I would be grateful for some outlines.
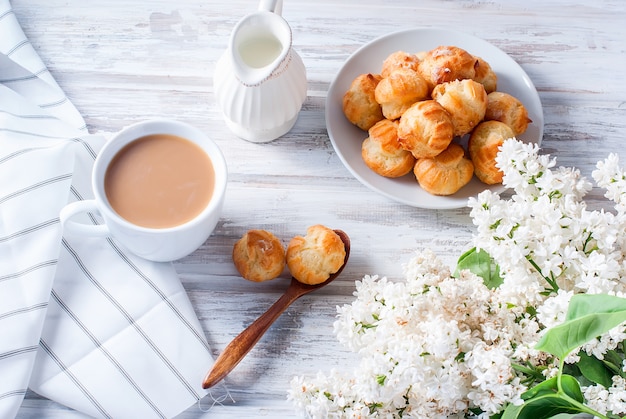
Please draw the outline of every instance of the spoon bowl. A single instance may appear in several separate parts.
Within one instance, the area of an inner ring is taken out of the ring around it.
[[[327,285],[338,277],[347,263],[350,252],[350,240],[347,234],[340,230],[334,230],[340,238],[344,244],[346,254],[342,266],[324,282],[314,285],[304,284],[292,277],[289,287],[279,299],[263,314],[229,343],[217,359],[203,381],[202,385],[204,389],[211,388],[227,376],[254,346],[273,323],[290,305],[300,297]]]

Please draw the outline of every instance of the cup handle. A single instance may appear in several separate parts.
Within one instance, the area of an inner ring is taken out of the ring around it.
[[[282,10],[283,0],[260,0],[259,6],[258,10],[263,10],[275,13],[275,14],[280,15],[282,14]]]
[[[106,224],[97,225],[80,223],[70,219],[81,213],[91,212],[100,213],[95,200],[84,200],[74,202],[67,205],[60,211],[60,221],[63,228],[67,233],[77,235],[102,237],[110,235],[110,232]]]

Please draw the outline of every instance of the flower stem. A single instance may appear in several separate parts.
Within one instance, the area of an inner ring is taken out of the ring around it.
[[[551,289],[548,290],[555,293],[559,290],[559,287],[555,280],[554,280],[543,275],[540,268],[532,258],[528,257],[526,258],[529,262],[535,269],[546,281],[550,285]]]
[[[557,377],[557,389],[559,397],[565,400],[569,403],[577,408],[582,413],[586,413],[598,418],[603,419],[610,419],[609,417],[602,414],[575,399],[571,397],[563,390],[562,383],[562,379],[564,364],[564,358],[559,361],[559,369]]]
[[[603,419],[610,419],[609,417],[602,414],[589,407],[583,403],[579,402],[571,397],[564,393],[560,393],[559,395],[562,399],[567,400],[570,404],[575,406],[582,413],[586,413],[598,418]]]

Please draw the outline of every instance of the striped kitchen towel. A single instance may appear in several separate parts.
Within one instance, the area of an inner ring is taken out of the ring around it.
[[[0,0],[0,418],[11,418],[17,415],[27,389],[91,416],[122,418],[172,417],[198,402],[207,394],[201,387],[203,376],[213,363],[211,352],[187,295],[178,278],[172,264],[149,262],[129,254],[109,238],[82,239],[63,236],[58,217],[60,209],[69,202],[92,197],[90,177],[94,159],[105,138],[88,133],[83,119],[56,83],[26,38],[7,0]],[[91,222],[100,222],[95,215]]]

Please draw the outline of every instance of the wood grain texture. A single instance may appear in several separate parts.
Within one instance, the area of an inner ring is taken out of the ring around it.
[[[430,248],[451,266],[468,245],[474,230],[467,210],[424,210],[395,203],[360,184],[340,162],[328,138],[324,117],[326,93],[333,78],[350,54],[372,39],[397,30],[415,28],[449,28],[478,36],[501,48],[520,64],[536,85],[544,108],[545,130],[542,148],[556,157],[559,165],[575,166],[588,177],[598,161],[614,151],[626,162],[626,4],[621,0],[508,0],[494,1],[452,0],[337,1],[323,0],[284,0],[283,15],[292,26],[294,43],[308,70],[308,96],[294,128],[285,136],[268,144],[254,144],[238,139],[226,129],[213,95],[212,79],[215,62],[223,52],[235,22],[258,6],[255,0],[123,0],[12,0],[12,5],[31,43],[88,123],[90,131],[110,133],[139,120],[163,116],[187,121],[209,134],[223,150],[231,173],[223,216],[214,234],[193,254],[175,264],[200,319],[215,357],[234,337],[276,300],[288,285],[287,278],[259,284],[240,279],[230,258],[233,243],[250,228],[268,229],[286,242],[294,235],[303,234],[309,225],[320,223],[346,231],[352,239],[351,259],[340,278],[324,289],[298,300],[283,314],[225,382],[232,397],[212,407],[209,399],[185,412],[181,418],[221,418],[296,417],[292,407],[286,401],[286,392],[293,375],[311,375],[330,368],[351,369],[358,359],[339,345],[332,332],[337,306],[351,302],[354,282],[366,274],[380,274],[396,280],[402,278],[402,266],[417,249]],[[83,416],[29,392],[18,418],[77,418]],[[596,188],[587,196],[590,208],[610,208]]]

